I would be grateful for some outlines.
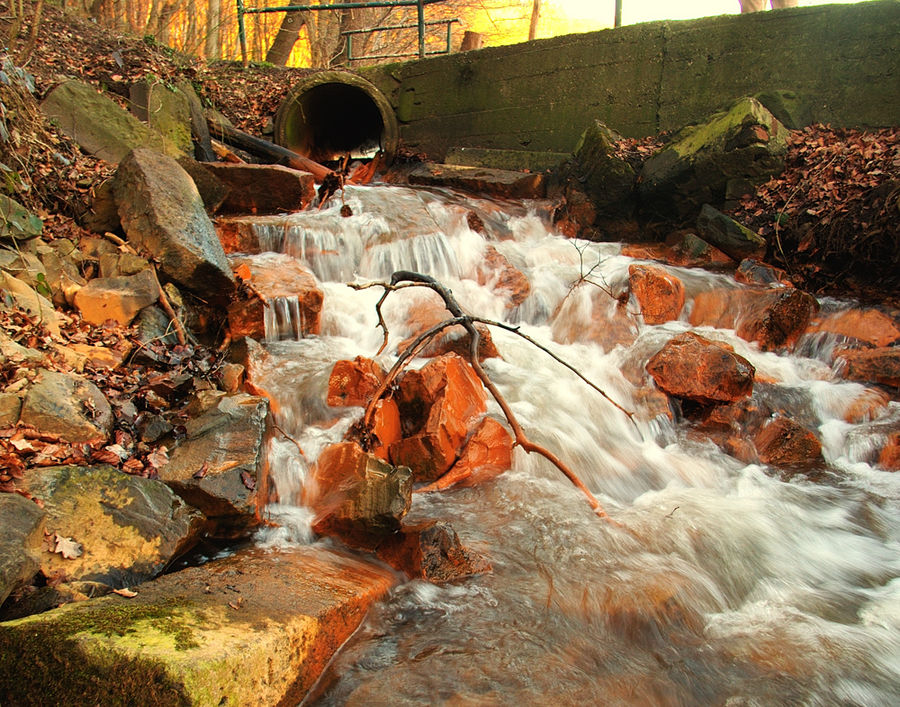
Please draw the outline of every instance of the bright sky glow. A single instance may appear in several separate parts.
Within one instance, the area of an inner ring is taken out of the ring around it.
[[[666,19],[679,20],[727,14],[736,14],[740,12],[739,0],[687,0],[679,3],[672,0],[622,0],[622,24],[629,24]],[[613,24],[614,12],[614,0],[545,0],[546,5],[556,7],[560,14],[572,19],[591,21],[592,27],[585,27],[584,31],[596,28],[597,22],[609,27]],[[842,2],[849,4],[860,0],[799,0],[799,7]]]

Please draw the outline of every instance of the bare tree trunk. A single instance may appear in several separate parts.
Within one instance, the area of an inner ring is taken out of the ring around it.
[[[221,0],[209,0],[207,11],[207,18],[204,55],[207,61],[221,58],[221,41],[220,26]]]
[[[265,57],[266,62],[279,66],[285,66],[301,31],[306,22],[306,18],[303,12],[287,12],[284,17],[277,33]]]
[[[528,41],[534,40],[536,37],[541,8],[541,0],[533,0],[533,7],[531,17]]]

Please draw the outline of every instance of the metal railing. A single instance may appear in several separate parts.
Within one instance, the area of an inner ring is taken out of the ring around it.
[[[412,52],[385,54],[366,54],[357,56],[353,56],[353,35],[366,34],[381,31],[391,31],[416,28],[420,25],[410,23],[406,24],[379,26],[366,29],[348,30],[341,33],[347,39],[347,59],[349,63],[356,60],[398,58],[417,56],[429,56],[450,54],[452,46],[452,25],[459,22],[459,18],[423,22],[425,27],[446,25],[445,48],[431,51],[425,51],[424,55],[420,53]]]
[[[372,8],[417,7],[418,53],[409,55],[422,58],[426,57],[425,44],[425,27],[424,10],[425,6],[445,0],[372,0],[347,2],[331,5],[290,5],[275,7],[267,7],[249,8],[245,7],[243,0],[236,0],[239,38],[243,63],[246,67],[248,61],[247,56],[246,37],[244,15],[301,11],[305,12],[328,11],[339,11],[351,9]]]

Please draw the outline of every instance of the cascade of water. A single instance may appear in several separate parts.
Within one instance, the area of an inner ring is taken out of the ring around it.
[[[484,365],[530,436],[568,462],[623,527],[598,522],[580,496],[545,459],[516,450],[513,470],[481,487],[415,496],[410,519],[451,518],[462,539],[491,558],[494,572],[451,587],[412,581],[396,588],[334,665],[336,680],[322,704],[854,704],[894,704],[900,676],[900,479],[873,466],[873,453],[900,418],[900,405],[891,402],[874,420],[846,422],[845,411],[872,392],[863,385],[835,380],[823,338],[802,340],[793,356],[763,351],[726,329],[702,328],[703,336],[727,343],[756,367],[759,399],[770,401],[816,430],[823,444],[824,478],[784,477],[758,464],[741,463],[648,404],[640,382],[646,362],[672,336],[687,330],[692,299],[703,291],[741,286],[725,275],[669,267],[684,282],[688,304],[678,320],[650,327],[615,298],[625,290],[630,263],[618,245],[572,242],[552,234],[535,206],[511,205],[508,211],[490,202],[397,187],[349,188],[343,198],[354,215],[340,217],[340,203],[265,226],[259,237],[305,263],[325,293],[320,337],[269,343],[253,363],[252,376],[278,400],[277,420],[294,442],[272,441],[268,458],[281,498],[279,540],[308,541],[307,516],[295,506],[309,461],[328,443],[340,439],[361,410],[328,408],[324,403],[331,366],[341,358],[374,357],[383,340],[375,309],[381,289],[352,290],[344,283],[387,279],[395,268],[417,270],[441,280],[468,312],[509,322],[573,365],[637,416],[634,423],[565,368],[510,331],[491,332],[502,357]],[[481,268],[489,244],[528,277],[532,291],[515,307]],[[423,292],[395,292],[382,308],[390,343],[378,359],[388,368],[409,331],[408,314]],[[487,234],[472,232],[465,216],[477,210]],[[488,414],[503,419],[493,403]]]

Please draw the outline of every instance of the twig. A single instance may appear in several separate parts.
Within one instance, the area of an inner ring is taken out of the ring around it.
[[[184,328],[171,304],[168,299],[159,280],[155,265],[151,262],[150,266],[159,292],[159,303],[170,319],[172,321],[179,344],[185,345],[187,340]]]
[[[372,283],[368,285],[356,285],[354,289],[364,289],[370,286],[383,286],[384,293],[376,305],[380,326],[385,329],[385,342],[387,338],[387,331],[381,311],[381,306],[390,292],[405,286],[422,286],[430,288],[440,296],[452,317],[421,334],[403,353],[374,394],[364,417],[364,428],[368,430],[374,410],[374,406],[409,360],[432,338],[443,329],[459,324],[465,328],[470,337],[470,363],[479,378],[501,408],[513,432],[515,443],[528,453],[538,453],[554,465],[584,494],[595,513],[604,518],[609,519],[598,501],[573,470],[548,449],[531,441],[525,434],[506,400],[484,371],[478,359],[478,348],[481,336],[475,325],[475,321],[489,325],[498,325],[522,336],[533,343],[531,339],[515,329],[492,321],[473,317],[464,313],[451,291],[429,276],[409,271],[397,271],[392,275],[390,283]],[[556,360],[563,362],[545,348],[537,345]],[[599,388],[591,384],[595,389],[602,393]]]

